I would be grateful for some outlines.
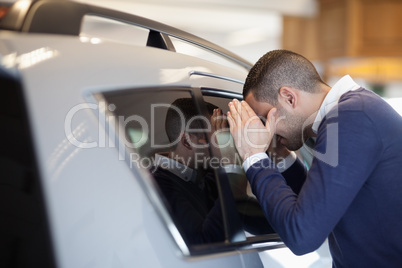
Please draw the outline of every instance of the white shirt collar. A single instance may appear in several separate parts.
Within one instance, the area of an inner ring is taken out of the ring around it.
[[[358,84],[357,85],[349,75],[346,75],[340,79],[331,89],[326,96],[320,107],[312,126],[312,130],[317,134],[320,123],[323,119],[329,112],[333,108],[338,104],[339,100],[344,93],[355,90],[361,88]]]
[[[187,182],[191,181],[191,182],[195,183],[197,174],[196,170],[193,169],[183,164],[165,156],[159,154],[155,154],[155,165],[169,171],[183,180]]]

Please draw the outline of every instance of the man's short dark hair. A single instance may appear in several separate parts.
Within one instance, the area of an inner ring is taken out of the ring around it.
[[[187,125],[190,120],[196,117],[201,115],[197,109],[194,100],[191,98],[179,98],[173,102],[167,112],[166,118],[165,125],[166,132],[170,142],[174,142],[179,136],[181,132],[186,125],[189,129],[205,129],[205,124],[207,121],[200,118],[191,121],[190,125],[188,127]],[[213,109],[219,108],[211,103],[205,102],[210,117],[213,113]],[[181,114],[176,110],[180,110],[182,114]],[[205,135],[202,133],[197,133],[200,135]],[[185,126],[182,125],[184,122]],[[209,120],[209,118],[206,119]]]
[[[264,101],[274,105],[277,103],[279,90],[281,87],[286,86],[313,93],[318,91],[320,84],[324,84],[313,64],[303,56],[291,51],[285,50],[273,50],[262,56],[250,70],[243,88],[243,96],[245,97],[252,92],[256,101]]]

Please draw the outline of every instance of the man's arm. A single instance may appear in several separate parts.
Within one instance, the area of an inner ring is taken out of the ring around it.
[[[328,115],[321,124],[318,134],[315,150],[316,155],[303,187],[298,195],[288,186],[284,178],[276,168],[270,168],[271,159],[267,158],[251,166],[247,173],[253,192],[258,198],[269,221],[288,247],[296,254],[305,254],[318,248],[343,216],[376,165],[382,147],[371,121],[361,112],[340,112],[335,116]]]
[[[288,168],[282,172],[281,173],[282,175],[285,179],[287,184],[291,187],[292,191],[296,194],[299,194],[303,185],[305,182],[307,175],[307,171],[305,167],[298,157],[295,162]]]

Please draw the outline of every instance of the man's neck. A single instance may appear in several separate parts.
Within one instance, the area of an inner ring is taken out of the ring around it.
[[[322,85],[319,91],[315,93],[309,93],[308,96],[305,96],[306,100],[304,102],[306,106],[305,109],[308,111],[306,115],[305,125],[304,132],[305,137],[311,138],[312,137],[316,137],[316,133],[312,130],[312,126],[317,115],[324,100],[328,93],[331,89],[332,88],[326,85]]]

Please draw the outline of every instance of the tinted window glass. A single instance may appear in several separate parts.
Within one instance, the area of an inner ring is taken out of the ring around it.
[[[1,5],[0,3],[0,22],[2,18],[6,15],[9,10],[11,4],[6,4],[2,3]]]
[[[0,267],[54,267],[52,256],[48,225],[42,195],[41,186],[36,167],[31,138],[20,86],[16,81],[0,78],[1,89],[3,102],[0,108],[0,118],[1,122],[0,129],[2,140],[0,146]]]
[[[229,180],[232,191],[235,198],[236,207],[241,219],[245,231],[248,236],[262,235],[275,233],[266,219],[260,206],[256,198],[252,193],[247,179],[242,166],[242,161],[236,150],[233,140],[229,132],[228,125],[226,125],[227,130],[217,134],[217,147],[219,152],[223,158],[228,158],[228,165],[223,165],[223,169]],[[234,98],[211,96],[204,96],[205,102],[214,104],[221,109],[223,121],[226,121],[226,114],[228,110],[228,103]],[[242,98],[239,94],[238,99]]]
[[[244,73],[244,67],[232,61],[225,57],[206,49],[202,48],[202,47],[180,39],[170,36],[170,38],[175,48],[177,53],[179,53],[196,57],[227,66],[233,68],[240,70]]]
[[[116,42],[132,45],[145,46],[148,38],[149,30],[145,29],[144,28],[110,19],[97,16],[86,15],[83,20],[81,30],[80,37],[81,41],[97,44],[103,40],[110,40]]]
[[[127,147],[137,149],[130,154],[131,164],[150,171],[163,196],[163,200],[184,239],[188,245],[198,245],[213,242],[223,242],[225,238],[225,232],[222,217],[222,210],[220,202],[214,173],[206,167],[206,159],[210,158],[207,143],[208,118],[201,116],[194,100],[189,91],[165,91],[153,92],[149,90],[145,92],[138,92],[134,94],[104,94],[108,105],[115,105],[114,114],[119,118],[120,126],[124,128]]]
[[[165,206],[192,254],[199,254],[231,249],[227,246],[232,242],[240,246],[245,243],[260,241],[277,241],[278,238],[266,220],[256,199],[252,194],[229,132],[226,116],[228,98],[206,97],[203,101],[200,89],[185,89],[165,88],[124,91],[103,93],[102,101],[106,101],[105,105],[112,113],[117,126],[116,131],[123,132],[118,135],[123,141],[126,148],[129,152],[130,166],[147,170],[152,177],[156,191],[160,194]]]

